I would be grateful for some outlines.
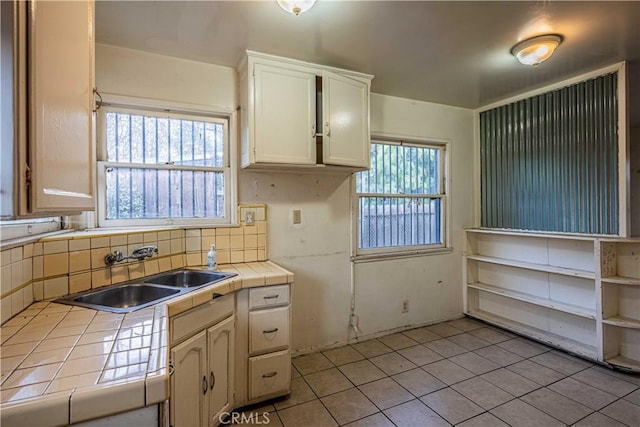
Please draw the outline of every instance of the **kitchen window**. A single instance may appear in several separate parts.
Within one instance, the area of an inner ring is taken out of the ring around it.
[[[100,125],[101,132],[98,168],[98,213],[100,226],[163,225],[201,225],[230,224],[232,220],[232,208],[235,202],[235,159],[231,159],[230,140],[230,118],[169,111],[151,111],[107,106],[100,110]]]
[[[371,169],[356,173],[357,217],[357,254],[361,255],[387,253],[416,252],[443,247],[445,243],[444,224],[446,206],[445,187],[445,149],[444,145],[399,141],[371,141]]]

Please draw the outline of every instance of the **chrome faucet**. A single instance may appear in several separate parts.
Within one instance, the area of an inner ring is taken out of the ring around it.
[[[150,245],[137,248],[129,256],[125,256],[120,250],[116,250],[112,253],[105,256],[104,261],[107,266],[111,266],[116,263],[131,259],[134,259],[140,261],[152,257],[154,253],[158,254],[158,250],[157,246]]]

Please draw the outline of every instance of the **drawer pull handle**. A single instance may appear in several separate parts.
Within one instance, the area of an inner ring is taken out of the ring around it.
[[[267,373],[262,375],[263,378],[271,378],[276,376],[277,374],[277,372],[273,371],[274,372]]]
[[[279,296],[279,294],[275,294],[277,295],[270,295],[264,296],[265,301],[266,300],[271,299],[277,299]]]
[[[210,390],[213,390],[215,383],[215,375],[212,370],[211,372],[210,370]]]
[[[280,329],[277,328],[272,328],[274,329],[264,330],[263,329],[263,334],[275,333],[276,332]]]
[[[203,378],[203,395],[206,395],[208,388],[208,384],[206,375],[204,375]]]

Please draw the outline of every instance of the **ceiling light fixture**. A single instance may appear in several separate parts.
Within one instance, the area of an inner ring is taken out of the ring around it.
[[[558,34],[545,34],[524,40],[516,44],[511,50],[511,54],[515,56],[521,64],[535,66],[550,58],[553,53],[563,40],[562,36]]]
[[[316,1],[317,0],[276,0],[279,6],[286,11],[293,14],[298,15],[301,13],[305,12],[312,8]]]

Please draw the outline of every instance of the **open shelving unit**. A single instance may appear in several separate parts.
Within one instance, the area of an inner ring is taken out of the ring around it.
[[[601,275],[599,279],[601,288],[602,302],[603,343],[603,360],[611,365],[624,369],[640,372],[640,239],[603,239],[599,245],[599,252],[601,264]]]
[[[540,234],[488,229],[467,229],[465,239],[464,282],[465,310],[466,314],[584,357],[629,370],[640,371],[640,239],[603,239],[594,237],[554,234]]]

